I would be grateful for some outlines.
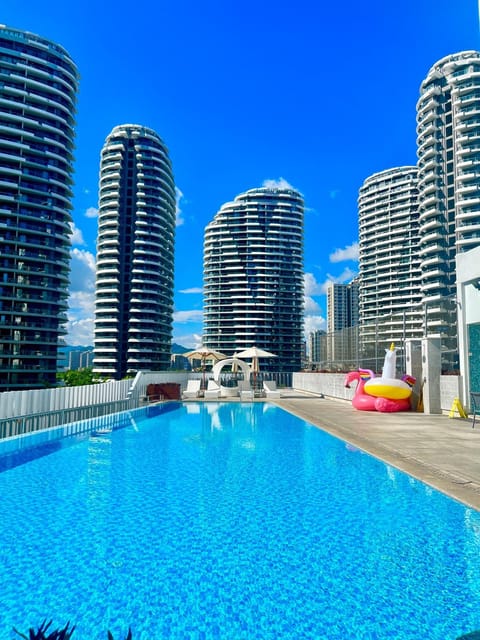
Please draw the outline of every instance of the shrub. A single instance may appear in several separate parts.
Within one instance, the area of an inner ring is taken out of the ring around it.
[[[16,628],[13,629],[15,633],[25,640],[70,640],[71,637],[76,627],[74,626],[69,629],[70,622],[69,621],[63,629],[51,631],[47,636],[47,631],[52,623],[52,619],[47,623],[45,619],[38,629],[30,628],[28,634],[28,636],[20,632]],[[125,640],[132,640],[132,635],[130,627]],[[114,640],[112,633],[108,630],[108,640]]]
[[[52,619],[47,623],[45,619],[38,629],[30,628],[28,637],[21,633],[14,628],[15,633],[16,633],[25,640],[69,640],[75,630],[75,626],[69,629],[70,622],[69,621],[63,629],[51,631],[47,636],[47,631],[52,623]]]

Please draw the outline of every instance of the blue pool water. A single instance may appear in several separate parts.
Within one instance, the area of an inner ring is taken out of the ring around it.
[[[38,445],[35,450],[9,451],[0,459],[0,639],[16,639],[12,626],[24,632],[48,618],[57,629],[69,620],[78,625],[73,637],[79,640],[105,640],[109,628],[116,640],[123,640],[130,625],[134,640],[184,639],[339,639],[451,640],[480,628],[480,514],[272,405],[229,403],[174,403],[121,415],[113,432],[103,430]]]

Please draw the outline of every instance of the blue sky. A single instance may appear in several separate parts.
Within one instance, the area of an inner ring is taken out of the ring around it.
[[[416,162],[415,109],[420,84],[436,60],[461,50],[480,48],[478,0],[365,0],[361,2],[317,0],[278,1],[240,0],[80,0],[1,0],[0,23],[33,32],[64,45],[77,64],[81,77],[78,103],[75,174],[74,223],[68,344],[87,345],[93,344],[95,244],[96,240],[99,156],[104,140],[114,126],[125,123],[142,124],[154,128],[169,147],[178,193],[175,288],[174,341],[190,348],[200,343],[202,328],[202,257],[204,228],[224,202],[269,180],[285,181],[305,195],[305,239],[306,331],[325,327],[325,287],[328,281],[347,282],[358,272],[357,196],[360,185],[371,173]]]

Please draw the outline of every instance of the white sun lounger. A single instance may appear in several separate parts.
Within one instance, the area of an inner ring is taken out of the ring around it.
[[[187,385],[186,389],[182,392],[182,398],[186,399],[187,398],[196,398],[200,397],[201,393],[201,380],[193,379],[187,380]]]
[[[204,393],[204,397],[207,399],[208,398],[218,398],[220,395],[220,391],[221,391],[220,387],[213,379],[209,379],[207,388]]]
[[[243,400],[253,400],[254,396],[254,392],[250,385],[248,381],[239,381],[238,386],[239,386],[240,394],[240,399]]]
[[[276,383],[275,381],[264,381],[263,383],[263,387],[265,392],[266,398],[275,399],[279,399],[280,397],[280,392],[277,388]]]

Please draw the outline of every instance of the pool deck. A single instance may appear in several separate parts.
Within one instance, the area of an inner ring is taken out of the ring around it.
[[[446,415],[428,415],[416,412],[383,413],[358,411],[348,402],[285,389],[280,399],[272,402],[329,433],[363,450],[469,506],[480,511],[480,419],[472,430],[472,419],[450,418]]]

